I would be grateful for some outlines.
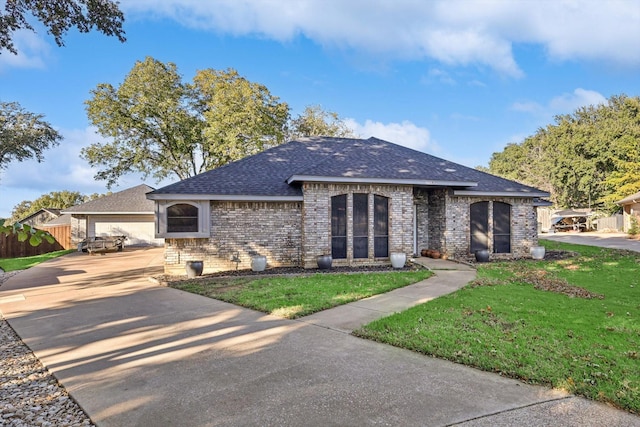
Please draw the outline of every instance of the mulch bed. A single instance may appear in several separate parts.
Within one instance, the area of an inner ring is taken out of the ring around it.
[[[400,272],[416,271],[424,267],[408,263],[405,267],[400,269],[395,269],[391,265],[373,266],[339,267],[333,267],[329,270],[313,269],[305,269],[301,267],[279,267],[269,268],[260,272],[255,272],[249,269],[234,270],[215,273],[204,274],[195,278],[189,278],[185,275],[165,275],[153,277],[161,283],[169,283],[185,281],[202,280],[208,280],[216,278],[253,277],[259,278],[262,277],[287,276],[306,276],[316,274],[346,274],[369,273]]]

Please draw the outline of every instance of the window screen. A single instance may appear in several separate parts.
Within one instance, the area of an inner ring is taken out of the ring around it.
[[[368,258],[368,194],[353,194],[353,254],[354,258]]]
[[[347,222],[346,207],[347,195],[339,195],[331,197],[331,245],[332,257],[335,259],[342,259],[346,258],[347,250],[346,241],[347,231],[346,220]]]
[[[511,244],[510,246],[511,238],[511,205],[500,202],[493,202],[493,237],[494,241],[493,245],[494,249],[494,253],[511,253]]]
[[[488,212],[489,202],[478,202],[470,205],[470,252],[474,254],[476,250],[488,249],[488,227],[489,223],[488,218]]]
[[[176,204],[167,208],[167,232],[198,232],[198,208],[188,204]]]
[[[374,198],[374,257],[388,257],[388,230],[389,228],[388,201],[387,197],[375,195]]]

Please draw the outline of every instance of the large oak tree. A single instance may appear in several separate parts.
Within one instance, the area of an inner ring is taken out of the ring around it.
[[[582,107],[571,114],[557,116],[554,123],[542,128],[519,144],[509,144],[502,152],[494,153],[489,164],[489,172],[519,181],[549,191],[553,202],[560,208],[596,206],[611,212],[619,209],[615,202],[640,190],[640,97],[631,97],[620,95],[609,98],[606,104]]]
[[[34,159],[40,162],[44,159],[43,151],[57,145],[62,136],[44,120],[42,115],[31,113],[22,108],[17,102],[0,102],[0,169],[6,168],[11,161],[22,161],[30,159]]]

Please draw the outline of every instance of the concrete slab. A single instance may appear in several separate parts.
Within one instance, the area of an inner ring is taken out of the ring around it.
[[[543,239],[583,245],[594,246],[616,249],[628,250],[640,252],[640,240],[629,239],[628,235],[624,233],[585,232],[577,233],[564,232],[560,233],[545,233],[538,235],[539,239]]]
[[[346,425],[496,425],[492,421],[514,425],[640,425],[639,417],[542,387],[536,387],[488,373],[373,342],[303,322],[285,320],[210,299],[159,286],[149,282],[134,261],[148,264],[142,270],[153,269],[152,253],[147,258],[121,257],[110,267],[120,279],[109,276],[107,266],[79,257],[55,260],[11,278],[0,289],[0,298],[20,292],[26,299],[6,302],[0,308],[14,329],[99,426],[147,426]],[[39,268],[59,272],[56,277],[47,277]]]

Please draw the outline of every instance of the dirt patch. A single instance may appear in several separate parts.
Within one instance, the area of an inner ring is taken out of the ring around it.
[[[562,260],[566,259],[573,258],[579,255],[577,252],[560,250],[547,250],[545,253],[544,260]]]
[[[554,292],[566,295],[570,297],[574,297],[588,299],[604,299],[604,295],[591,292],[583,288],[569,284],[566,280],[550,277],[548,272],[544,270],[535,270],[516,274],[518,281],[522,281],[533,285],[535,289],[546,291]]]

